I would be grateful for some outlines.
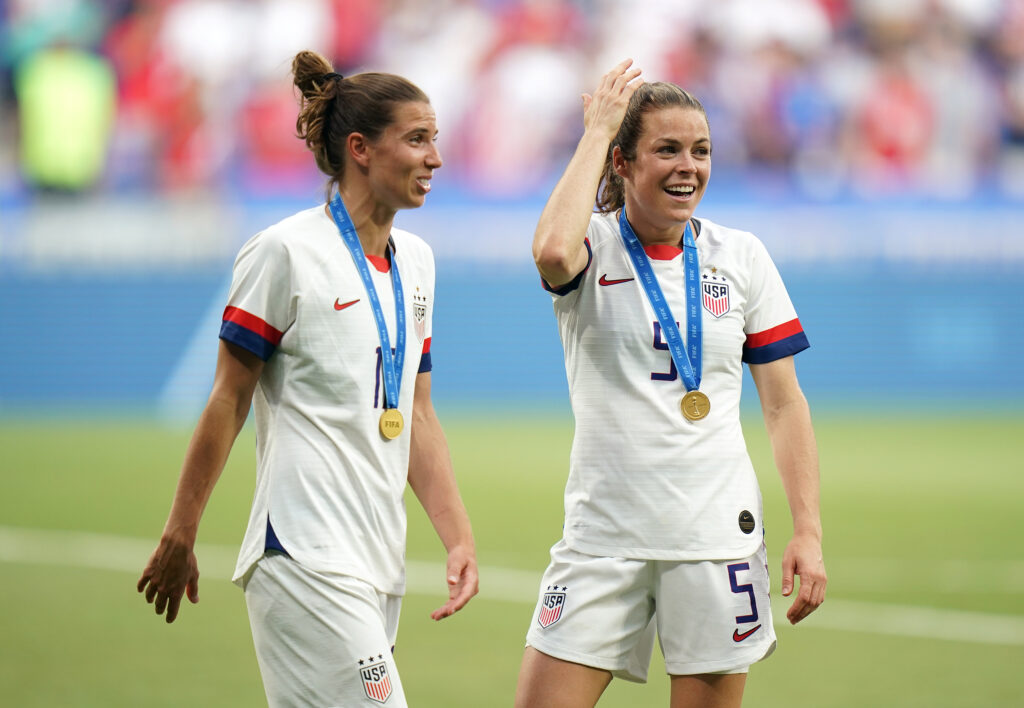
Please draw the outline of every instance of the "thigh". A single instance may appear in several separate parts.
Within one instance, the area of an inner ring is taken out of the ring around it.
[[[750,558],[735,561],[659,562],[656,577],[656,612],[659,635],[668,673],[674,676],[743,672],[752,664],[768,656],[774,649],[776,642],[769,599],[769,581],[764,546]]]
[[[671,708],[740,708],[746,679],[746,673],[734,673],[732,674],[705,674],[689,676],[673,676],[671,680],[671,693],[670,704]]]
[[[645,681],[653,647],[654,629],[651,620],[653,613],[653,564],[646,561],[591,556],[573,551],[561,541],[552,548],[551,562],[542,579],[538,602],[527,635],[527,644],[546,655],[569,662],[610,672],[615,676],[635,681]]]
[[[345,576],[318,573],[305,568],[284,555],[269,555],[260,560],[244,590],[255,648],[269,704],[272,708],[298,706],[378,706],[386,702],[389,707],[406,707],[404,694],[392,654],[394,634],[397,628],[397,604],[394,598],[380,593],[365,582]]]
[[[514,708],[592,708],[612,679],[611,672],[566,661],[544,654],[532,647],[526,647],[518,679]]]

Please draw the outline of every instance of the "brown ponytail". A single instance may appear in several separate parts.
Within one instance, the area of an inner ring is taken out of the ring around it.
[[[604,172],[596,203],[598,211],[602,213],[614,212],[625,204],[623,180],[615,171],[612,162],[612,154],[614,147],[618,146],[624,158],[630,161],[635,160],[637,144],[643,128],[643,117],[647,112],[675,106],[697,110],[707,119],[706,111],[698,99],[688,92],[672,83],[663,82],[643,83],[632,95],[624,117],[615,138],[609,146],[605,161]]]
[[[350,133],[360,133],[371,141],[376,140],[393,121],[393,109],[396,104],[406,102],[430,102],[425,93],[406,79],[392,74],[368,72],[345,78],[335,73],[329,61],[319,54],[303,50],[296,55],[292,63],[294,85],[300,90],[300,108],[296,123],[296,132],[313,154],[319,169],[329,177],[326,189],[328,199],[343,178],[345,166],[345,142]]]

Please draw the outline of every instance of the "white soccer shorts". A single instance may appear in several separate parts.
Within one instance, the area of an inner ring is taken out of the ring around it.
[[[551,561],[542,579],[538,603],[527,636],[527,643],[545,655],[609,671],[616,677],[645,683],[657,632],[669,675],[746,672],[750,665],[767,657],[776,646],[769,599],[769,582],[765,547],[744,560],[680,562],[597,557],[575,552],[561,540],[551,549]]]
[[[284,554],[270,552],[259,560],[245,584],[245,596],[257,658],[270,708],[386,706],[390,708],[406,708],[407,704],[392,653],[399,621],[401,597],[382,593],[364,581],[344,575],[321,573],[305,568]]]

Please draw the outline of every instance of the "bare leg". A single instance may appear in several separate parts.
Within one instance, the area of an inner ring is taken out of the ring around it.
[[[515,700],[515,708],[592,708],[612,679],[611,672],[557,659],[542,653],[531,647],[526,647],[519,675]]]
[[[737,674],[706,674],[671,677],[671,708],[740,708],[747,674],[739,673]]]

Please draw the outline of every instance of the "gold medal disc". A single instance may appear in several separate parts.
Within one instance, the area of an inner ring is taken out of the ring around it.
[[[395,408],[387,408],[382,413],[380,417],[379,426],[382,436],[388,439],[394,439],[400,435],[404,427],[404,422],[402,414]]]
[[[694,390],[686,393],[682,399],[680,405],[681,411],[684,417],[692,421],[700,420],[707,416],[710,410],[710,402],[708,397],[700,391]]]

